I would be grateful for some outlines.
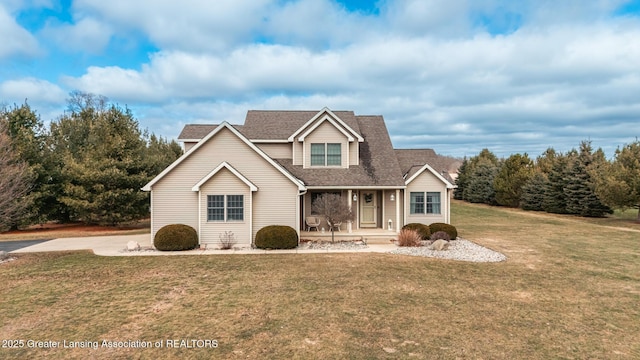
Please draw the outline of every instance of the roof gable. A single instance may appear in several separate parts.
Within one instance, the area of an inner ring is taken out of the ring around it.
[[[221,170],[225,168],[228,170],[239,179],[249,187],[251,191],[256,191],[259,189],[255,185],[239,172],[229,164],[225,161],[224,161],[202,179],[198,183],[193,186],[192,191],[200,191],[200,187],[206,183]]]
[[[227,129],[231,132],[270,164],[295,184],[300,191],[305,190],[304,184],[271,158],[243,135],[233,126],[226,122],[219,125],[206,136],[174,162],[166,168],[158,175],[142,188],[143,191],[151,191],[151,187],[174,169],[181,163],[197,151],[201,147],[211,139],[223,129]]]
[[[452,184],[440,174],[432,168],[429,164],[426,164],[416,172],[410,177],[406,180],[406,184],[408,185],[410,183],[426,171],[428,171],[445,184],[447,189],[452,189],[456,187]]]
[[[295,141],[295,137],[304,131],[304,133],[300,136],[298,140],[301,141],[325,121],[328,121],[348,138],[350,142],[357,140],[359,142],[363,142],[364,138],[342,120],[334,113],[332,111],[325,107],[302,126],[295,131],[287,140],[291,142]]]

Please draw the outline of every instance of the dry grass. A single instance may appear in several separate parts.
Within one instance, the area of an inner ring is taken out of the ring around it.
[[[440,359],[463,358],[505,359],[521,358],[610,359],[632,359],[640,357],[640,238],[636,232],[603,228],[598,224],[562,217],[533,217],[519,212],[455,202],[451,219],[463,236],[505,253],[510,259],[504,263],[481,264],[382,254],[252,255],[99,258],[86,252],[21,255],[18,260],[0,265],[1,298],[0,339],[28,339],[62,341],[218,339],[217,349],[37,349],[0,349],[0,358],[203,358],[355,358],[417,358]]]

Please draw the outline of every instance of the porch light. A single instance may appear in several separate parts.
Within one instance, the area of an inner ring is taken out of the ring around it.
[[[396,195],[392,194],[390,196],[390,201],[395,201],[395,196]]]
[[[355,193],[353,196],[353,201],[356,202],[357,200],[357,196]]]

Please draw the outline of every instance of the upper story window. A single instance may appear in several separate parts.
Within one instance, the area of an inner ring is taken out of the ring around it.
[[[311,143],[311,166],[340,166],[342,163],[341,143]]]

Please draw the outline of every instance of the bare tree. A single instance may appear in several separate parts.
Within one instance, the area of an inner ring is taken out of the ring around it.
[[[11,139],[7,132],[5,124],[0,118],[0,230],[14,226],[17,222],[25,213],[29,204],[23,198],[29,191],[31,187],[31,174],[28,165],[17,157],[13,148]]]
[[[351,221],[355,218],[353,214],[348,204],[339,194],[331,193],[324,193],[314,200],[312,204],[312,212],[325,217],[325,218],[330,225],[332,235],[332,243],[334,240],[334,226],[331,225]]]

